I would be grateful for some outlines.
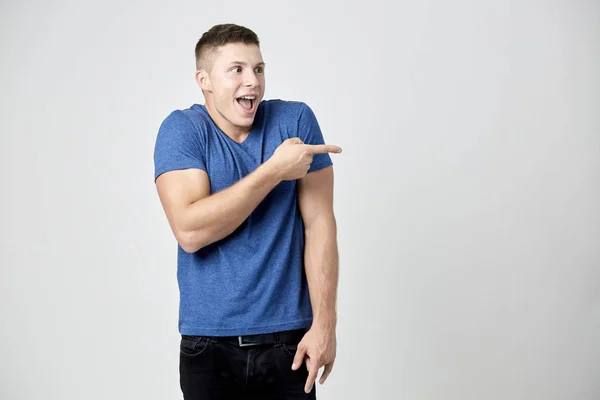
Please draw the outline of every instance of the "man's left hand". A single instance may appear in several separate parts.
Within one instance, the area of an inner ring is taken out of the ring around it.
[[[309,373],[305,388],[306,393],[310,392],[318,375],[320,368],[325,367],[319,382],[322,386],[331,372],[336,356],[336,335],[335,328],[327,328],[313,325],[298,344],[292,367],[293,370],[297,370],[306,358],[306,365]]]

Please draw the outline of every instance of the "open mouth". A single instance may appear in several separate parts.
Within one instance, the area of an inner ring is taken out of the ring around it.
[[[254,109],[254,108],[256,101],[256,97],[254,96],[242,96],[236,99],[238,103],[245,111],[251,113]]]

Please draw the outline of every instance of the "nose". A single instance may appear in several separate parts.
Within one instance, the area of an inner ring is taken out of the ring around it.
[[[254,87],[258,86],[259,82],[258,78],[253,70],[246,70],[248,71],[245,75],[244,79],[245,81],[245,85],[249,87]]]

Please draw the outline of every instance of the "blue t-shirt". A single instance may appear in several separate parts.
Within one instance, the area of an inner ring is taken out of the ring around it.
[[[193,253],[187,253],[178,244],[177,275],[180,295],[179,314],[179,332],[184,335],[229,336],[248,335],[311,327],[312,311],[304,266],[304,228],[297,200],[296,181],[283,181],[272,190],[242,224],[232,234]],[[187,109],[174,111],[166,117],[159,128],[154,152],[155,178],[166,171],[193,168],[200,168],[208,173],[212,193],[226,189],[267,161],[282,142],[290,137],[298,137],[306,144],[324,144],[323,136],[313,111],[305,103],[279,100],[265,100],[259,104],[252,129],[247,137],[241,144],[234,141],[215,125],[204,105],[195,104]],[[315,154],[309,172],[332,165],[331,157],[327,154]]]

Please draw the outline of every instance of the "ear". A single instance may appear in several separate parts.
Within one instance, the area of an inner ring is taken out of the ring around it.
[[[202,90],[204,91],[211,92],[212,90],[212,85],[210,80],[210,76],[206,70],[202,69],[203,70],[197,70],[196,72],[196,76],[195,76],[197,83]]]

